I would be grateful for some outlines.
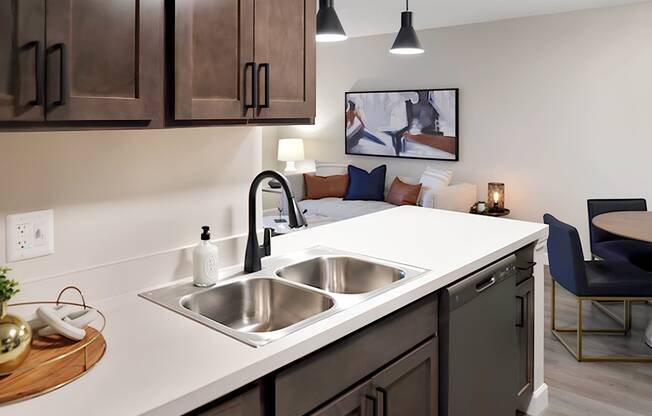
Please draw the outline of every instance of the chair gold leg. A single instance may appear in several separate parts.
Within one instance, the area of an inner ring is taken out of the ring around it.
[[[577,361],[583,361],[583,345],[582,341],[583,341],[582,337],[583,333],[582,331],[583,327],[582,304],[582,299],[578,298],[577,301]]]
[[[591,300],[592,305],[602,312],[610,318],[620,326],[625,328],[626,322],[626,313],[623,314],[623,318],[619,317],[605,306],[599,301]],[[625,308],[627,307],[626,305],[627,301],[624,301]]]
[[[552,283],[551,296],[551,305],[552,303],[551,312],[551,329],[552,331],[556,331],[556,281],[553,279],[551,279]]]
[[[624,328],[626,332],[630,332],[632,327],[632,302],[630,301],[625,301],[624,304]]]
[[[585,329],[583,321],[583,301],[606,300],[613,300],[602,297],[597,299],[591,298],[577,298],[577,328],[556,328],[556,283],[553,278],[551,294],[552,298],[551,319],[551,330],[552,334],[575,359],[580,362],[621,362],[652,363],[652,355],[636,355],[632,356],[612,355],[584,355],[583,337],[585,333],[626,333],[625,329]],[[632,301],[644,301],[644,298],[614,298],[613,301],[625,301],[625,315],[624,320],[625,328],[631,328],[631,323]],[[566,332],[576,332],[576,347],[574,348],[562,338],[561,333]]]

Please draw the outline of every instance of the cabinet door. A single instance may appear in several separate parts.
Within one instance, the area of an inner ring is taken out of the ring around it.
[[[48,120],[149,120],[162,117],[163,112],[163,26],[164,4],[162,0],[47,0],[46,26],[48,65]]]
[[[380,405],[379,415],[387,416],[391,415],[436,416],[438,412],[438,386],[437,343],[432,339],[427,342],[374,377],[372,379]]]
[[[175,119],[180,120],[200,119],[209,120],[241,119],[253,116],[253,110],[246,109],[245,105],[253,105],[252,99],[255,73],[253,62],[253,35],[254,31],[253,12],[253,0],[186,0],[175,2],[175,31],[174,35],[175,61],[174,69],[175,89]]]
[[[257,386],[242,393],[237,396],[221,402],[218,404],[209,404],[186,414],[185,416],[262,416],[261,392],[259,387]]]
[[[306,119],[315,117],[315,31],[316,17],[315,0],[256,0],[255,23],[256,27],[255,38],[255,59],[258,64],[258,100],[256,117],[263,119]]]
[[[371,394],[372,386],[370,381],[356,387],[344,394],[310,415],[315,416],[368,416],[377,414],[377,398]]]
[[[517,321],[518,355],[518,396],[529,394],[533,393],[534,333],[534,279],[532,277],[518,284],[516,289]]]
[[[45,0],[2,0],[0,4],[0,121],[40,121],[44,119],[44,59]]]

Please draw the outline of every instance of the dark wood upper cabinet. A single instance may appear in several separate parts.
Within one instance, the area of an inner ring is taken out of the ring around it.
[[[60,121],[107,120],[149,120],[161,117],[163,109],[163,0],[47,0],[46,28],[47,48],[47,120]]]
[[[221,120],[312,119],[315,113],[315,0],[188,0],[174,2],[174,119],[179,120]]]
[[[258,67],[258,99],[256,117],[262,119],[271,119],[294,118],[298,119],[315,117],[315,73],[315,36],[316,12],[314,0],[257,0],[255,20],[256,24],[255,56]]]
[[[199,124],[311,122],[315,115],[315,44],[316,0],[5,0],[0,2],[0,128],[88,128],[108,126],[117,127],[156,127]]]
[[[251,105],[253,91],[251,87],[247,88],[254,76],[253,59],[253,16],[254,0],[186,0],[174,2],[174,85],[175,97],[174,114],[176,120],[208,119],[212,120],[227,119],[241,119],[253,116],[253,110],[244,109],[248,99]]]
[[[2,0],[0,4],[0,121],[44,121],[44,66],[45,32],[44,22],[45,12],[45,0]]]

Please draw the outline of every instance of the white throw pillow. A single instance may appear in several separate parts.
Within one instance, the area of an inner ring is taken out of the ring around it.
[[[452,179],[453,172],[448,170],[442,170],[431,167],[427,167],[423,173],[421,177],[420,182],[422,185],[422,190],[421,194],[419,198],[419,205],[423,205],[422,199],[425,190],[436,192],[448,186]]]
[[[315,175],[319,176],[323,176],[340,175],[347,174],[348,170],[348,163],[328,163],[316,161],[316,170]]]

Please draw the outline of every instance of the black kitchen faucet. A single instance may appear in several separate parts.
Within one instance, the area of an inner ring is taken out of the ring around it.
[[[260,173],[253,180],[249,192],[249,210],[248,215],[249,227],[244,266],[245,273],[253,273],[261,270],[261,258],[271,254],[271,229],[267,228],[264,231],[264,242],[262,246],[259,245],[256,227],[256,194],[259,186],[262,181],[267,178],[272,178],[280,183],[288,203],[289,228],[299,228],[306,225],[305,219],[297,204],[289,183],[286,177],[277,171],[268,170]]]

